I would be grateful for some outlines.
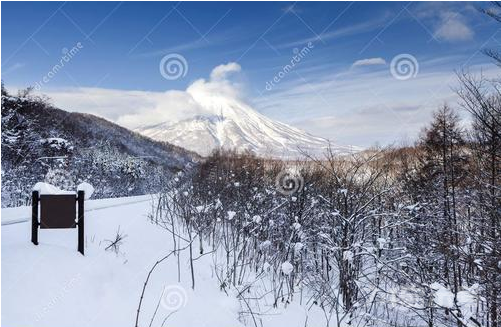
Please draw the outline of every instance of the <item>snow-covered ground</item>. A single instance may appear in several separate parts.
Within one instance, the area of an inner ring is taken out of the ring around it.
[[[77,229],[51,230],[39,230],[39,246],[33,245],[30,241],[31,224],[27,221],[2,225],[2,326],[16,327],[101,326],[135,326],[136,313],[142,288],[148,272],[155,262],[173,249],[171,235],[150,222],[147,216],[151,208],[151,196],[87,201],[85,233],[85,257],[77,252]],[[146,289],[139,320],[139,326],[149,326],[156,307],[157,313],[151,326],[162,326],[195,327],[236,327],[243,326],[239,314],[242,310],[241,304],[230,291],[227,295],[219,289],[217,280],[212,274],[212,260],[210,255],[204,256],[195,262],[196,290],[191,290],[187,253],[181,253],[181,283],[177,277],[177,259],[173,256],[161,263],[153,273]],[[263,318],[263,326],[286,327],[304,326],[306,317],[305,310],[296,302],[283,309],[260,308],[268,313]],[[28,214],[29,206],[2,210],[2,223],[5,217],[19,220]],[[116,236],[118,230],[125,236],[118,254],[105,249]],[[325,326],[325,321],[319,312],[312,316],[310,311],[308,326]]]

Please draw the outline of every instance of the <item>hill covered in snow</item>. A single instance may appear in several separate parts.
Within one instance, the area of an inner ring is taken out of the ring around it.
[[[155,141],[106,120],[90,114],[72,113],[53,107],[48,101],[25,93],[13,97],[2,87],[1,137],[2,161],[2,206],[22,205],[28,202],[31,192],[31,188],[36,182],[45,181],[64,189],[73,190],[79,182],[89,181],[97,188],[95,198],[143,194],[152,192],[163,176],[167,177],[193,163],[199,156],[183,149],[165,142]]]

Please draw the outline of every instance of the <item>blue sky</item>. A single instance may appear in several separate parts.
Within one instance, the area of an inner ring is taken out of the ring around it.
[[[477,7],[489,7],[489,3],[399,2],[189,2],[2,2],[2,78],[8,89],[17,89],[40,82],[68,50],[80,44],[78,52],[40,88],[40,92],[49,95],[55,104],[64,109],[94,113],[127,125],[121,116],[153,109],[137,103],[149,103],[151,107],[166,106],[166,117],[184,118],[171,110],[183,105],[171,97],[166,100],[165,92],[176,90],[182,93],[199,78],[209,79],[212,69],[222,64],[235,63],[241,68],[231,78],[232,86],[238,87],[238,95],[263,114],[340,143],[366,146],[376,143],[386,144],[415,137],[433,109],[445,101],[454,103],[454,70],[464,68],[494,76],[498,75],[497,68],[479,50],[499,45],[499,25],[478,12]],[[174,80],[166,79],[159,71],[159,62],[168,54],[178,54],[186,60],[186,74]],[[400,81],[391,74],[392,59],[401,54],[410,55],[415,62],[416,74]],[[292,58],[310,45],[309,49],[293,67],[284,73],[284,66],[290,64]],[[270,88],[268,83],[280,75],[279,81]],[[163,98],[153,104],[153,98]]]

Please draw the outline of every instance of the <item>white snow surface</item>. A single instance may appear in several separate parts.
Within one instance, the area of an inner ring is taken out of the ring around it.
[[[77,191],[84,191],[84,193],[85,199],[89,199],[92,195],[94,191],[94,187],[90,184],[86,182],[81,182],[77,187]]]
[[[431,288],[435,290],[434,298],[434,302],[438,305],[445,308],[453,308],[454,306],[454,296],[452,292],[444,286],[442,284],[438,283],[434,282],[436,283],[431,284]]]
[[[281,266],[282,272],[286,275],[290,275],[292,273],[293,269],[293,267],[291,263],[287,261],[285,262],[283,262]]]
[[[35,246],[30,241],[31,224],[27,221],[2,226],[2,287],[1,291],[2,305],[1,326],[43,327],[134,326],[137,308],[144,281],[153,264],[172,250],[173,246],[170,234],[150,222],[147,216],[151,207],[151,196],[147,196],[86,201],[85,232],[85,257],[77,252],[77,229],[39,230],[39,245]],[[160,303],[157,314],[152,326],[161,326],[163,319],[170,315],[164,326],[187,327],[243,327],[239,312],[247,310],[235,297],[235,290],[229,289],[227,294],[219,289],[218,281],[213,275],[213,261],[210,255],[200,257],[195,263],[196,289],[191,290],[188,251],[180,254],[181,272],[181,281],[177,282],[177,258],[173,256],[160,264],[152,274],[144,296],[138,326],[148,326],[156,306]],[[263,317],[263,327],[302,327],[308,316],[308,326],[325,326],[322,312],[315,306],[308,310],[295,301],[286,306],[272,307],[271,302],[260,308],[269,314]],[[118,230],[126,236],[117,253],[104,250],[115,237]],[[2,209],[2,220],[5,212],[12,217],[29,215],[29,207]],[[289,273],[291,264],[283,262],[282,269]],[[251,319],[246,326],[253,326]]]
[[[35,246],[30,241],[31,224],[25,223],[2,226],[2,326],[51,327],[82,326],[134,326],[136,311],[143,284],[149,270],[157,260],[173,249],[166,232],[149,222],[146,216],[151,205],[148,201],[89,212],[85,218],[85,257],[77,252],[77,229],[53,230],[39,230],[39,245]],[[238,321],[239,302],[219,290],[217,282],[211,277],[210,267],[210,256],[200,258],[196,273],[197,287],[195,292],[191,289],[186,257],[181,255],[183,277],[181,283],[177,283],[177,270],[175,257],[161,265],[154,272],[145,294],[140,320],[140,326],[147,326],[164,288],[167,292],[163,297],[165,305],[160,305],[154,326],[160,326],[163,319],[172,312],[173,300],[180,294],[181,305],[178,311],[170,316],[165,325],[170,326],[201,326],[238,327],[243,325]],[[115,236],[119,226],[121,232],[127,235],[118,255],[104,249]]]
[[[329,144],[326,139],[311,135],[302,130],[266,117],[241,100],[216,93],[212,93],[200,88],[190,88],[189,92],[195,102],[206,114],[196,116],[176,122],[162,122],[154,125],[144,126],[135,130],[144,135],[160,141],[165,141],[198,153],[203,156],[207,156],[215,149],[221,148],[226,149],[235,149],[239,151],[249,150],[261,156],[287,158],[294,159],[302,156],[301,152],[306,152],[312,155],[319,156],[324,154]],[[360,150],[359,148],[332,144],[333,152],[342,153],[347,153]]]
[[[231,220],[235,217],[236,213],[235,211],[229,211],[227,212],[228,216],[228,219]]]

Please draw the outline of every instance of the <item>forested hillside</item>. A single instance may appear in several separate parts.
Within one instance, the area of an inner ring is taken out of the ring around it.
[[[23,91],[15,96],[8,94],[2,85],[2,144],[2,206],[15,206],[28,204],[31,193],[31,188],[36,182],[44,181],[67,190],[74,190],[79,182],[86,181],[92,184],[96,190],[94,197],[98,198],[145,194],[156,191],[164,179],[194,163],[199,156],[167,143],[154,141],[101,118],[89,114],[73,113],[67,112],[54,107],[45,99],[31,95],[29,91]]]

